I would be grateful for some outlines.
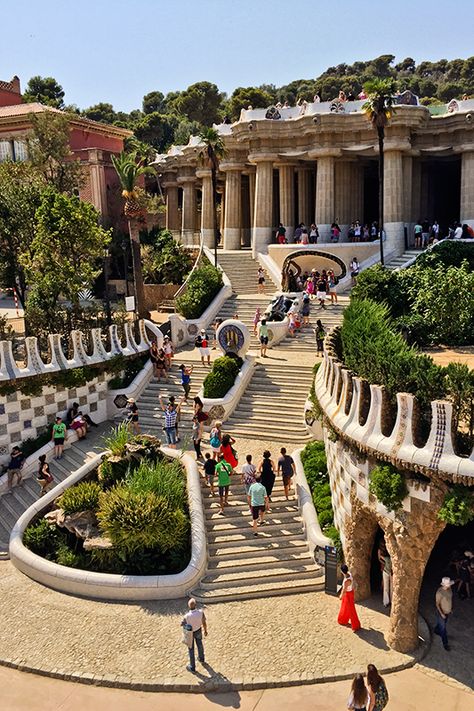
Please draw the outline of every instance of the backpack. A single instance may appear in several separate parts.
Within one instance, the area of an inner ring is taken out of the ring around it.
[[[199,335],[195,340],[195,347],[199,348],[202,347],[202,337]]]
[[[216,448],[220,447],[221,443],[219,438],[217,434],[213,434],[211,438],[210,439],[210,446],[214,448]]]

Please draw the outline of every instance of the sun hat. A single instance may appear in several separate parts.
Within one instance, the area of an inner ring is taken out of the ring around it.
[[[443,577],[441,581],[441,586],[445,588],[448,588],[455,584],[453,583],[455,582],[448,577]]]
[[[135,398],[131,397],[130,396],[127,400],[128,403],[135,403]]]
[[[464,551],[464,556],[468,558],[473,558],[474,556],[473,552],[471,550],[468,550]]]

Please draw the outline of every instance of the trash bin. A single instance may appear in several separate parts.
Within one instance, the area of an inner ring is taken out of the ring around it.
[[[338,574],[338,559],[337,550],[335,546],[326,545],[324,550],[325,554],[325,591],[327,594],[336,595],[338,594],[338,586],[337,582]]]

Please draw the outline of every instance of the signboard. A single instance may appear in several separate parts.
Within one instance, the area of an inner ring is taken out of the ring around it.
[[[126,310],[127,312],[131,312],[135,311],[135,297],[133,296],[126,296],[125,299],[125,304]]]
[[[333,595],[337,595],[338,560],[337,549],[333,546],[325,545],[325,592]]]

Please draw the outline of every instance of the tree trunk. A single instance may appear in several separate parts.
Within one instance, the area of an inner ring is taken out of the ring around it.
[[[378,131],[379,157],[378,169],[379,177],[379,229],[380,251],[380,260],[382,267],[384,263],[383,234],[384,216],[384,130],[379,128]]]
[[[136,312],[140,318],[149,318],[149,313],[145,306],[145,299],[140,247],[139,233],[137,224],[135,220],[129,219],[128,223],[132,256],[133,272],[135,296],[135,307]]]

